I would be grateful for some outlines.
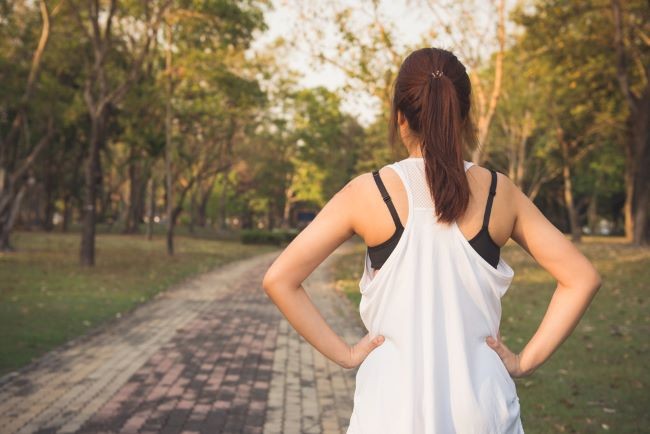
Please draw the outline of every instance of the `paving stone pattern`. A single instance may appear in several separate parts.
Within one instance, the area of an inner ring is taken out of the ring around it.
[[[46,355],[23,369],[0,379],[0,433],[233,433],[252,434],[345,433],[352,408],[356,370],[346,370],[327,359],[297,334],[261,288],[262,276],[278,253],[274,252],[232,263],[177,285],[123,317]],[[334,290],[330,271],[332,259],[352,247],[346,242],[308,278],[304,287],[330,325],[349,343],[354,343],[365,334],[358,312],[342,295]]]

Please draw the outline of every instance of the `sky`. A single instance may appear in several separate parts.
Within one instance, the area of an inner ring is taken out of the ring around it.
[[[323,85],[333,90],[343,84],[345,76],[340,70],[330,65],[324,65],[318,69],[314,69],[310,64],[309,56],[305,53],[299,53],[289,61],[291,65],[305,74],[300,84],[309,87]],[[419,11],[406,7],[405,2],[401,0],[382,1],[382,10],[386,11],[392,18],[404,24],[401,27],[409,29],[409,32],[402,32],[401,39],[407,42],[414,42],[423,33],[427,30],[428,24],[417,17]],[[290,1],[279,1],[274,1],[275,10],[268,14],[266,18],[269,30],[259,42],[263,44],[279,36],[286,37],[292,37],[293,27],[287,23],[295,23],[297,19],[297,14]],[[344,5],[354,3],[353,1],[343,1]]]
[[[428,8],[416,0],[380,0],[380,11],[385,19],[396,27],[398,41],[405,45],[418,43],[424,35],[430,32],[437,22]],[[309,47],[305,47],[304,51],[293,51],[283,60],[289,68],[299,72],[301,76],[299,83],[301,87],[323,86],[331,90],[339,89],[346,82],[346,75],[338,68],[330,64],[315,63],[309,52]],[[305,24],[298,21],[298,14],[296,4],[299,0],[273,0],[273,10],[265,14],[268,30],[255,40],[252,50],[262,50],[276,38],[295,39],[296,27]],[[375,118],[378,106],[374,98],[362,94],[354,93],[343,97],[343,109],[357,117],[362,124],[368,124]],[[493,17],[480,7],[484,5],[491,8],[486,0],[472,0],[478,5],[473,16],[477,20],[481,22],[489,29],[492,24],[488,21]],[[334,2],[359,8],[362,3],[368,5],[368,1],[343,0],[314,0],[313,4],[318,5],[318,1],[328,4]],[[431,45],[451,48],[453,42],[440,31],[443,36],[431,40]],[[336,38],[336,29],[330,28],[322,42],[326,46],[333,45]],[[507,0],[508,8],[519,0]],[[453,21],[447,17],[442,17],[447,21]],[[445,8],[438,8],[444,14]]]

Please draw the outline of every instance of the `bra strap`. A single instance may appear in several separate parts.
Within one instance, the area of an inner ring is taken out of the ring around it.
[[[374,170],[372,173],[376,184],[381,193],[382,197],[388,208],[395,224],[398,229],[403,227],[400,220],[391,198],[388,193],[379,174],[378,170]]]
[[[492,205],[494,196],[495,196],[496,192],[497,177],[496,173],[493,169],[489,169],[491,173],[491,181],[486,208],[484,215],[483,224],[483,228],[487,229],[491,212]]]

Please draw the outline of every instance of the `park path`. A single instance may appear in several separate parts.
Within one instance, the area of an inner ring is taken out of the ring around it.
[[[262,276],[279,251],[231,263],[177,285],[121,318],[42,357],[17,373],[0,378],[0,433],[259,433],[264,434],[345,433],[352,408],[356,370],[346,370],[327,359],[298,335],[261,288]],[[334,290],[330,268],[332,259],[351,248],[349,241],[336,250],[305,282],[304,287],[329,323],[347,342],[353,344],[365,334],[358,312],[344,296]]]

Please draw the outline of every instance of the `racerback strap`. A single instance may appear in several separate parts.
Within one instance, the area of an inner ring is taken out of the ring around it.
[[[388,193],[380,177],[378,170],[374,170],[372,173],[376,184],[382,196],[382,197],[388,208],[395,224],[398,229],[403,227],[400,220],[391,198]]]
[[[491,173],[491,181],[486,208],[484,215],[483,224],[482,228],[487,228],[488,226],[494,195],[495,197],[496,191],[497,177],[496,173],[493,169],[489,169]]]

